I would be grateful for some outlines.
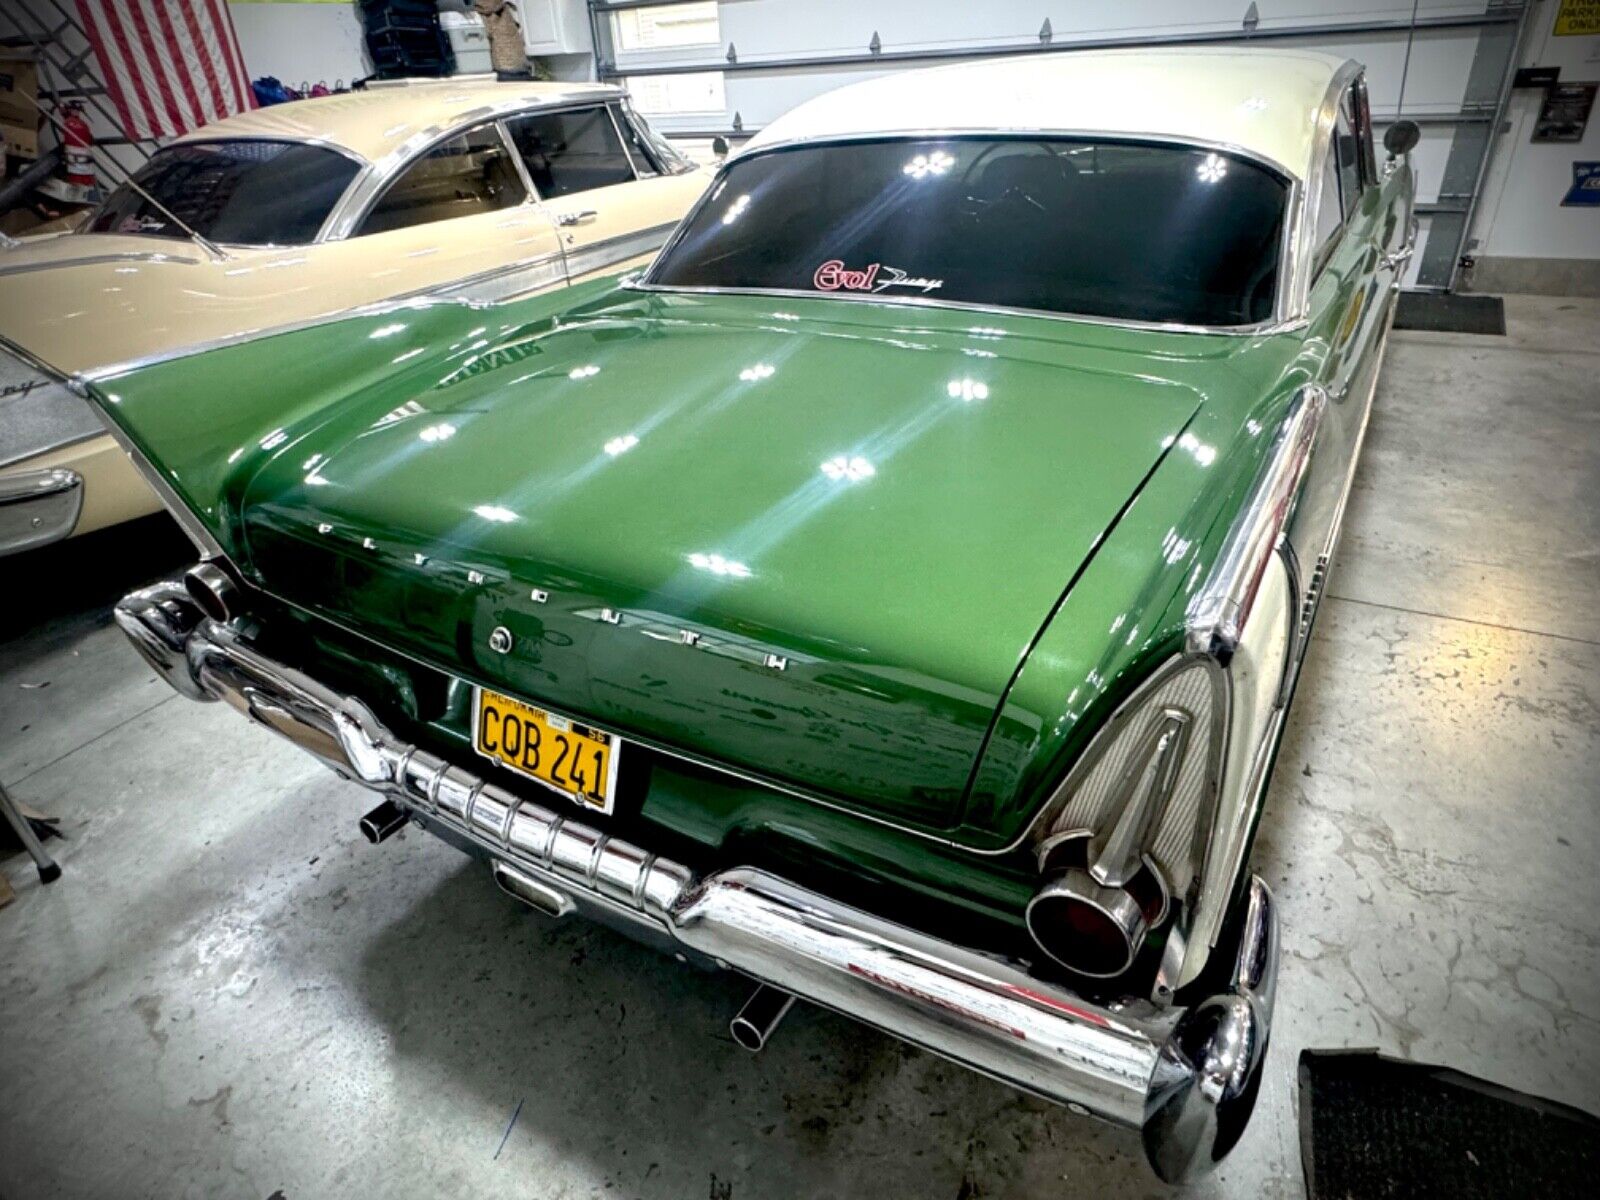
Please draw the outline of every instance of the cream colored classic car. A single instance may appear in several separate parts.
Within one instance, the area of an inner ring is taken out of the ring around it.
[[[197,130],[159,150],[132,180],[115,190],[78,232],[17,240],[0,249],[0,342],[17,360],[0,373],[0,554],[11,553],[158,510],[159,504],[87,405],[59,384],[40,384],[38,376],[93,381],[141,364],[295,327],[373,305],[448,301],[485,303],[574,283],[640,263],[654,252],[711,179],[653,132],[617,88],[602,85],[469,80],[391,86],[257,110]]]

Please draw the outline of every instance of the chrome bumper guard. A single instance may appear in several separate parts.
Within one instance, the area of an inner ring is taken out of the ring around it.
[[[703,875],[525,799],[392,735],[363,704],[251,649],[233,628],[204,617],[176,580],[129,595],[116,608],[116,620],[146,660],[181,693],[198,700],[220,699],[314,755],[344,777],[391,798],[432,831],[484,854],[504,889],[553,915],[575,910],[847,1015],[1025,1091],[1142,1132],[1147,1156],[1161,1178],[1181,1182],[1220,1160],[1238,1140],[1255,1102],[1269,1029],[1279,950],[1271,895],[1258,877],[1249,879],[1241,939],[1228,988],[1183,1011],[1140,1000],[1097,1005],[1002,960],[939,940],[752,868],[734,868]]]
[[[0,557],[47,545],[68,537],[76,526],[83,505],[83,479],[75,471],[57,468],[21,471],[0,476]]]

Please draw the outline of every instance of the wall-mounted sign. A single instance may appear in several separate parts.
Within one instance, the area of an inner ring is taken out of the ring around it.
[[[1548,88],[1558,82],[1560,71],[1558,66],[1531,66],[1518,69],[1514,76],[1513,89],[1521,89]]]
[[[1600,34],[1600,0],[1562,0],[1554,26],[1554,36],[1579,36]]]
[[[1532,142],[1581,142],[1600,85],[1594,82],[1557,83],[1548,89],[1531,137]]]
[[[1562,206],[1577,206],[1600,207],[1600,162],[1573,162],[1574,181],[1571,188],[1562,202]]]

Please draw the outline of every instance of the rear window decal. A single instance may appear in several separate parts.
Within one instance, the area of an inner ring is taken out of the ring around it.
[[[943,280],[913,276],[901,269],[879,263],[873,263],[862,269],[847,268],[842,260],[832,259],[821,264],[814,273],[813,284],[819,290],[832,292],[840,290],[877,293],[891,287],[901,287],[919,290],[925,295],[943,286]]]

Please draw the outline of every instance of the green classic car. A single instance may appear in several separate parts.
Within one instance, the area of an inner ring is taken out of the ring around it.
[[[733,1034],[756,1049],[797,997],[841,1012],[1040,1096],[1139,1130],[1158,1174],[1180,1180],[1218,1160],[1239,1140],[1259,1086],[1278,964],[1272,899],[1247,865],[1264,793],[1339,529],[1413,227],[1412,125],[1392,127],[1380,167],[1358,65],[1300,51],[1047,54],[892,75],[816,99],[771,125],[728,162],[648,270],[549,295],[482,305],[418,301],[80,382],[205,556],[186,576],[126,597],[116,617],[148,662],[188,697],[223,700],[386,799],[364,821],[375,842],[409,820],[484,859],[503,890],[550,916],[578,911],[759,985]]]

